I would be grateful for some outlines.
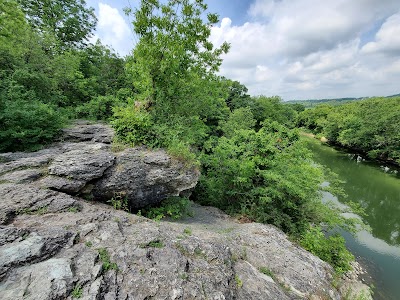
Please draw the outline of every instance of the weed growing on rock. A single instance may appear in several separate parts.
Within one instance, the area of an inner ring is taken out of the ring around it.
[[[108,253],[107,249],[103,248],[99,248],[98,251],[100,258],[100,259],[102,262],[103,271],[114,270],[118,271],[118,267],[116,263],[112,262],[111,262],[109,253]]]
[[[207,260],[207,256],[205,252],[204,254],[204,252],[200,247],[197,247],[194,249],[194,253],[193,254],[195,258],[201,258],[205,260]]]
[[[243,286],[243,282],[242,281],[237,274],[236,276],[235,274],[235,279],[237,287],[240,288]]]
[[[175,246],[180,253],[185,256],[188,256],[189,254],[189,253],[184,247],[181,243],[177,242],[176,244],[175,242]]]
[[[273,272],[269,269],[265,267],[261,267],[260,266],[259,271],[262,273],[270,277],[275,280],[275,276]]]
[[[28,208],[21,209],[16,213],[21,214],[26,214],[31,215],[35,214],[38,215],[42,215],[46,213],[47,213],[48,208],[47,207],[47,205],[36,210],[32,210]]]
[[[153,240],[148,243],[144,243],[139,246],[142,248],[162,248],[164,247],[164,243],[160,240],[158,239],[154,239],[156,240]]]
[[[192,235],[192,230],[191,229],[187,227],[187,229],[186,227],[183,231],[184,234],[189,236]]]
[[[68,210],[68,212],[76,213],[80,211],[79,210],[77,207],[69,207]]]
[[[106,202],[111,203],[114,209],[119,210],[123,210],[129,212],[130,210],[128,203],[128,199],[126,197],[123,193],[116,193],[113,198]]]
[[[83,293],[83,289],[82,288],[78,283],[74,288],[71,294],[71,297],[75,299],[81,298]]]

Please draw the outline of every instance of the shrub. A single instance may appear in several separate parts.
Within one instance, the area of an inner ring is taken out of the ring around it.
[[[239,130],[230,138],[222,137],[209,149],[210,153],[203,154],[201,158],[203,165],[202,175],[198,186],[195,191],[197,200],[207,205],[213,205],[228,211],[245,214],[252,219],[264,223],[271,223],[289,233],[300,233],[306,229],[315,209],[315,203],[320,202],[319,186],[323,179],[323,175],[321,169],[311,163],[311,154],[300,141],[297,131],[287,129],[275,122],[266,125],[257,132],[253,130]]]
[[[81,118],[85,118],[95,120],[109,120],[113,115],[113,107],[117,107],[119,103],[119,99],[113,96],[109,95],[110,96],[98,96],[93,98],[88,102],[75,108],[76,110],[77,117]]]
[[[37,101],[26,101],[17,99],[13,101],[6,101],[2,104],[3,108],[0,111],[0,151],[12,151],[37,150],[43,145],[51,141],[59,132],[63,126],[65,120],[63,116],[59,113],[50,105]]]
[[[255,126],[256,122],[254,118],[250,108],[240,108],[235,110],[234,110],[227,121],[223,122],[221,122],[220,126],[224,134],[224,136],[229,137],[227,138],[234,136],[235,132],[236,131],[242,129],[246,130],[247,129],[251,129]]]
[[[135,108],[131,102],[127,107],[119,107],[115,109],[114,115],[115,119],[111,123],[115,130],[118,139],[122,141],[131,145],[147,144],[153,140],[153,122],[150,114],[145,111],[140,110]]]
[[[332,265],[332,266],[338,274],[342,274],[351,269],[350,262],[354,260],[354,256],[348,251],[345,245],[345,241],[343,237],[338,234],[336,234],[326,237],[322,231],[321,227],[317,226],[310,226],[308,231],[303,234],[300,240],[300,245],[304,248],[320,258],[325,261]]]

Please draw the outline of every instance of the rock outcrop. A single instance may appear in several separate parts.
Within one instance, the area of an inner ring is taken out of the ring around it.
[[[332,284],[332,269],[328,264],[289,241],[284,233],[272,226],[253,223],[242,224],[215,208],[192,205],[193,215],[178,222],[155,222],[92,200],[83,200],[82,195],[104,200],[116,193],[127,198],[134,207],[157,201],[169,195],[175,195],[192,189],[198,178],[198,172],[169,157],[162,151],[153,152],[143,148],[129,149],[113,154],[106,132],[110,133],[107,127],[95,126],[96,138],[90,137],[90,126],[80,123],[77,130],[68,129],[69,142],[61,142],[48,149],[32,153],[10,153],[1,155],[0,174],[0,291],[1,300],[30,299],[141,299],[341,299],[340,293]]]
[[[129,148],[117,153],[112,151],[113,132],[110,126],[80,122],[65,130],[62,141],[49,148],[33,153],[12,153],[0,154],[0,182],[18,184],[30,184],[31,188],[45,188],[75,196],[81,196],[95,200],[106,201],[118,196],[127,200],[130,207],[134,209],[157,203],[169,196],[177,196],[191,191],[195,186],[199,177],[199,171],[195,168],[190,168],[181,162],[172,158],[164,150],[151,151],[144,147]]]

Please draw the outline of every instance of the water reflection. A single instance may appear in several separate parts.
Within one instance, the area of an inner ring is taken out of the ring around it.
[[[320,163],[327,166],[340,176],[340,179],[345,180],[344,188],[348,196],[348,199],[360,204],[365,210],[367,214],[365,221],[371,226],[373,236],[381,239],[392,245],[400,245],[400,237],[399,233],[400,225],[400,178],[399,173],[396,174],[394,169],[391,168],[385,172],[385,167],[364,161],[357,163],[357,158],[349,155],[326,146],[320,146],[318,141],[308,141],[315,155],[315,160]]]

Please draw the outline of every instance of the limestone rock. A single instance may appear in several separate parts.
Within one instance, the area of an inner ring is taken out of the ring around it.
[[[28,185],[4,184],[0,184],[0,224],[7,224],[12,221],[16,215],[26,213],[32,213],[57,212],[66,210],[70,208],[79,209],[80,205],[75,199],[68,195],[54,191],[39,188],[34,186]]]
[[[112,129],[108,126],[101,124],[92,124],[89,122],[82,120],[76,122],[72,127],[64,129],[63,132],[64,133],[62,139],[63,141],[76,142],[81,142],[90,141],[94,142],[107,143],[107,144],[111,143],[114,137],[114,133]]]
[[[20,170],[7,173],[5,175],[1,176],[0,177],[0,181],[5,181],[11,183],[27,183],[32,182],[38,179],[42,176],[44,175],[44,171],[40,169],[26,169],[24,170]]]
[[[101,124],[93,124],[83,121],[79,121],[73,126],[64,130],[64,135],[59,143],[55,144],[50,148],[31,153],[18,152],[0,154],[0,184],[9,183],[21,184],[30,183],[34,186],[45,189],[49,189],[75,196],[80,195],[96,200],[107,201],[117,196],[127,198],[130,207],[134,209],[157,203],[170,196],[183,195],[188,195],[195,186],[199,177],[199,171],[194,168],[189,168],[182,163],[172,158],[162,150],[154,151],[142,147],[138,148],[130,148],[117,154],[113,153],[109,144],[113,138],[114,132],[109,126]],[[0,215],[0,221],[6,222],[6,217]],[[7,213],[12,214],[13,208],[12,204]]]
[[[52,189],[69,194],[73,194],[77,193],[85,187],[86,183],[85,181],[81,180],[77,180],[69,178],[53,176],[47,176],[37,182],[37,186],[38,185],[43,188],[47,188]]]
[[[104,204],[81,201],[81,212],[61,212],[41,215],[19,214],[13,220],[12,224],[0,228],[0,233],[9,234],[10,238],[1,240],[3,244],[0,248],[0,262],[3,278],[0,282],[0,293],[3,299],[72,299],[73,291],[81,293],[83,299],[240,299],[246,300],[279,299],[328,299],[341,299],[340,293],[329,283],[331,268],[313,255],[291,243],[284,234],[273,226],[258,224],[240,224],[217,209],[193,205],[194,215],[179,222],[156,222],[121,211],[117,211]],[[260,267],[270,270],[267,275]]]
[[[73,276],[71,268],[71,262],[67,259],[48,259],[50,260],[20,268],[9,278],[4,282],[0,284],[0,291],[3,300],[30,299],[28,300],[47,299],[64,299],[68,296]]]
[[[96,144],[91,148],[93,149],[72,150],[55,157],[49,167],[49,174],[61,177],[65,177],[71,179],[80,180],[87,182],[101,177],[106,169],[113,165],[114,163],[115,156],[108,152],[96,149]]]

